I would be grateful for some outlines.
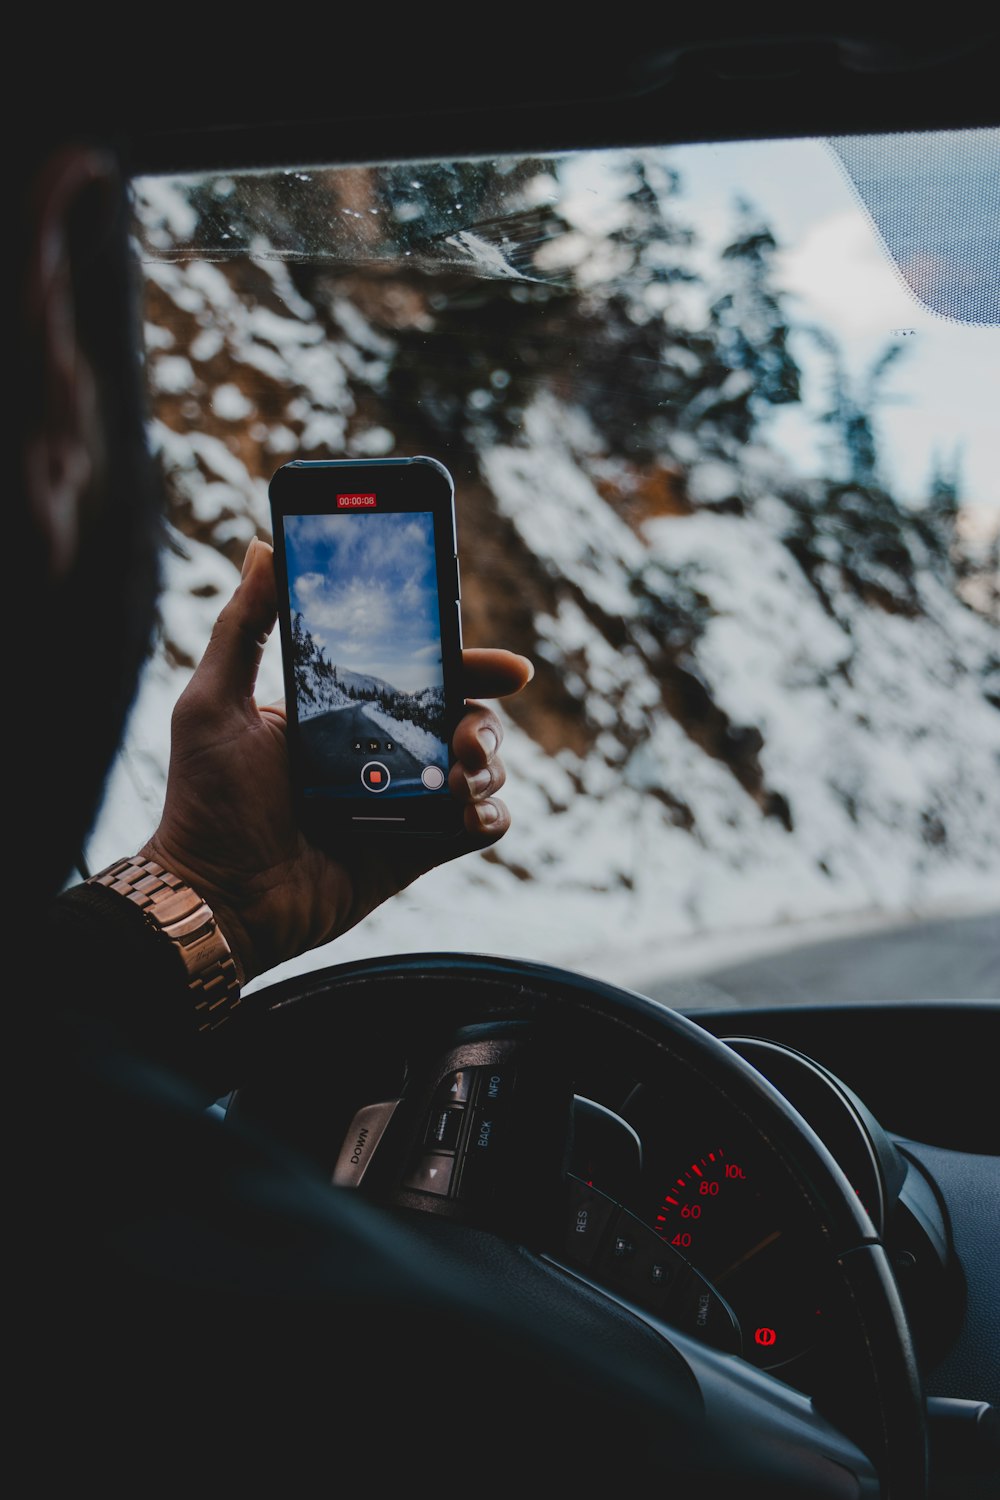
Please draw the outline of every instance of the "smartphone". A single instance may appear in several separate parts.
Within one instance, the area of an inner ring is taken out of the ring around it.
[[[313,843],[334,849],[348,833],[378,832],[457,836],[463,829],[462,809],[448,789],[452,734],[465,705],[462,689],[462,640],[454,483],[447,467],[431,457],[419,456],[370,460],[291,461],[276,470],[269,484],[293,796],[300,825]]]

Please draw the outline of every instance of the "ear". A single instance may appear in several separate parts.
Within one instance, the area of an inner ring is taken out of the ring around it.
[[[24,340],[38,379],[25,438],[25,475],[31,516],[51,582],[57,582],[72,569],[89,506],[94,503],[94,474],[102,467],[103,435],[95,374],[79,342],[74,281],[74,257],[83,253],[73,227],[83,216],[81,210],[118,186],[114,160],[91,147],[70,145],[51,155],[38,173],[28,207],[26,281],[22,306]]]

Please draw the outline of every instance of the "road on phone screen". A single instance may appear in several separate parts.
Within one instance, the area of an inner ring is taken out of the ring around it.
[[[940,1000],[1000,1000],[1000,910],[863,931],[714,965],[699,965],[698,970],[644,983],[642,992],[679,1008],[696,1006]]]
[[[412,753],[391,737],[391,733],[371,719],[361,703],[330,711],[305,720],[299,728],[308,773],[320,780],[363,791],[361,771],[369,761],[378,761],[390,772],[391,783],[419,784],[423,765]]]

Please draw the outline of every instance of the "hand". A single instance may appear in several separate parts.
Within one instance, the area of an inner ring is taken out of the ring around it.
[[[211,906],[234,953],[243,983],[285,960],[334,939],[430,868],[496,842],[509,828],[509,809],[495,795],[506,779],[499,748],[504,733],[498,715],[476,699],[509,696],[530,682],[534,668],[526,658],[504,650],[465,650],[467,711],[452,737],[456,761],[449,778],[450,791],[464,806],[465,835],[451,840],[400,839],[398,847],[351,839],[335,859],[309,843],[295,824],[289,785],[283,702],[258,707],[254,693],[263,648],[276,620],[277,601],[271,547],[256,538],[248,549],[239,586],[219,616],[203,658],[177,702],[172,717],[171,752],[164,809],[158,829],[142,851],[190,884]]]

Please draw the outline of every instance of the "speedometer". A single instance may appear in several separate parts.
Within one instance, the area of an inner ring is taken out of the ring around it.
[[[741,1323],[745,1356],[763,1366],[773,1367],[799,1355],[813,1342],[823,1311],[813,1277],[807,1274],[795,1228],[780,1212],[779,1203],[751,1155],[717,1139],[702,1152],[679,1159],[677,1170],[662,1178],[651,1218],[656,1232],[707,1277],[731,1306]]]
[[[657,1233],[712,1283],[739,1319],[745,1357],[769,1369],[796,1359],[818,1342],[832,1317],[827,1298],[829,1267],[818,1264],[801,1200],[790,1195],[787,1179],[777,1171],[775,1161],[719,1095],[709,1097],[692,1078],[686,1086],[679,1081],[670,1094],[640,1085],[632,1093],[623,1112],[642,1140],[642,1188],[635,1209]],[[859,1100],[837,1079],[803,1055],[773,1043],[745,1037],[726,1041],[772,1082],[811,1124],[843,1169],[878,1231],[902,1177],[897,1153]]]

